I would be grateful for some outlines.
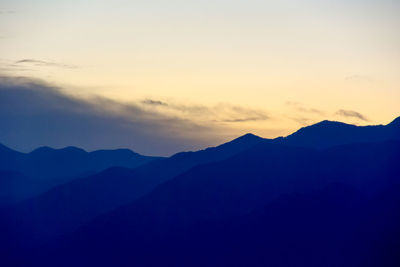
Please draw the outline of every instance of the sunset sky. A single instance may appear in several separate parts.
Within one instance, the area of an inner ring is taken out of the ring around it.
[[[183,149],[194,149],[218,143],[250,131],[267,138],[286,135],[301,127],[326,119],[343,121],[360,125],[387,124],[400,114],[400,0],[287,0],[277,1],[255,0],[204,0],[200,1],[182,0],[148,0],[144,1],[100,0],[93,1],[83,0],[0,0],[0,64],[1,88],[9,88],[22,82],[14,77],[23,77],[24,88],[28,87],[27,80],[48,88],[56,88],[57,93],[104,108],[106,114],[117,113],[129,121],[137,122],[136,111],[126,108],[133,106],[145,114],[140,118],[153,126],[139,135],[148,142],[106,141],[111,138],[111,134],[104,138],[102,144],[85,144],[73,139],[52,142],[50,138],[20,143],[25,138],[22,133],[17,139],[9,132],[0,132],[1,142],[26,151],[40,145],[76,145],[92,149],[103,147],[129,147],[149,154],[170,154]],[[153,133],[158,131],[164,136],[159,145],[153,140],[161,138]],[[41,114],[35,117],[40,125]],[[168,124],[168,120],[180,122]],[[32,128],[41,127],[31,123]],[[104,105],[106,100],[113,104]]]

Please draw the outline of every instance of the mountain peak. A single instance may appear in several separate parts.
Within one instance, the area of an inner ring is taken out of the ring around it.
[[[258,136],[251,133],[247,133],[225,144],[239,144],[237,143],[246,144],[250,144],[254,143],[254,144],[259,142],[265,140],[264,138]]]
[[[251,133],[247,133],[235,139],[236,140],[243,139],[241,140],[257,139],[264,139],[260,137]]]
[[[337,121],[325,120],[324,120],[315,124],[305,127],[304,128],[320,126],[321,127],[343,126],[355,126],[353,125],[352,125]]]
[[[309,126],[307,126],[302,128],[290,135],[285,138],[284,142],[290,145],[305,146],[309,147],[322,148],[355,142],[372,140],[373,134],[369,132],[363,135],[360,131],[363,128],[354,125],[348,124],[342,122],[325,120]]]
[[[290,137],[300,135],[310,135],[308,134],[318,135],[325,131],[331,132],[336,129],[349,128],[357,127],[358,126],[347,124],[342,122],[326,120],[324,120],[317,123],[307,126],[301,128],[292,134],[287,137]]]

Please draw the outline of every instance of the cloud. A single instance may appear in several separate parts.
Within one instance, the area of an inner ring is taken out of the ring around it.
[[[149,110],[143,109],[140,103],[122,103],[100,97],[76,98],[62,93],[60,88],[52,86],[41,81],[23,78],[0,77],[0,142],[19,150],[26,151],[45,145],[56,147],[62,147],[72,145],[81,147],[90,150],[104,148],[128,147],[140,153],[155,155],[168,155],[180,151],[198,149],[222,141],[224,137],[220,130],[207,124],[202,124],[187,119]]]
[[[243,122],[258,121],[262,121],[269,120],[270,116],[264,111],[235,105],[223,104],[221,104],[214,107],[217,111],[222,109],[225,112],[222,112],[222,116],[219,121],[226,122]]]
[[[34,69],[26,67],[27,66],[20,66],[12,64],[3,64],[1,65],[0,66],[0,72],[18,72],[23,71],[21,72],[28,71],[35,71]]]
[[[346,110],[340,109],[342,110],[338,110],[335,114],[343,117],[351,117],[359,119],[365,121],[369,121],[365,116],[358,112],[350,110]]]
[[[16,13],[14,12],[16,11],[7,9],[3,8],[0,8],[0,15],[11,14]]]
[[[66,68],[69,69],[76,69],[77,67],[78,66],[60,63],[49,61],[33,59],[22,59],[15,62],[14,61],[14,65],[19,66],[30,66],[49,67]]]
[[[0,72],[9,72],[13,73],[24,72],[30,71],[28,72],[37,71],[39,67],[40,68],[44,67],[70,69],[76,69],[79,67],[78,66],[60,63],[56,62],[40,60],[32,59],[23,59],[16,61],[12,62],[6,61],[0,62]]]
[[[229,119],[222,121],[225,122],[243,122],[256,121],[260,121],[269,119],[269,117],[265,116],[267,117],[250,117],[234,119]]]
[[[142,103],[147,105],[162,106],[168,106],[168,104],[164,102],[158,100],[146,99],[142,101]]]
[[[307,126],[313,124],[315,121],[313,119],[302,117],[290,117],[290,118],[298,123],[303,126]]]
[[[128,103],[120,102],[97,96],[76,97],[66,94],[69,88],[59,88],[40,80],[21,77],[0,76],[0,142],[18,150],[27,151],[45,145],[54,147],[77,146],[89,150],[111,148],[128,147],[140,153],[152,155],[169,155],[181,151],[200,149],[212,145],[219,144],[243,133],[242,128],[250,126],[246,122],[264,121],[270,119],[270,115],[263,110],[225,103],[221,103],[211,106],[187,103],[149,99],[140,100]],[[241,122],[241,128],[234,126]],[[247,133],[252,128],[246,128]]]
[[[307,108],[303,106],[302,105],[301,103],[297,102],[287,101],[285,104],[289,106],[290,106],[297,111],[305,113],[309,113],[319,115],[325,115],[325,112],[321,110],[314,108]]]
[[[270,118],[265,111],[225,103],[221,103],[211,106],[192,104],[194,105],[162,101],[158,100],[146,99],[140,103],[157,108],[162,108],[164,113],[166,112],[182,118],[195,118],[199,121],[210,122],[217,122],[232,123],[267,120]]]

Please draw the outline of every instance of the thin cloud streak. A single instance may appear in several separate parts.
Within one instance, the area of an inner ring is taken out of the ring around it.
[[[344,117],[349,117],[356,118],[363,121],[369,121],[365,116],[358,112],[351,110],[346,110],[340,109],[342,110],[338,110],[335,114],[336,115]]]
[[[23,65],[45,67],[54,67],[61,68],[74,69],[78,68],[77,66],[73,65],[66,64],[55,62],[42,60],[32,59],[22,59],[15,62],[14,61],[14,65]]]
[[[162,109],[167,112],[171,112],[171,113],[181,117],[193,118],[194,117],[201,121],[218,122],[233,123],[242,122],[257,121],[261,121],[270,119],[270,117],[265,111],[224,103],[220,103],[213,106],[197,105],[191,105],[179,104],[157,100],[149,99],[145,99],[141,103],[158,109]]]
[[[168,104],[158,100],[146,99],[141,102],[142,103],[147,105],[162,106],[168,106]]]
[[[305,113],[308,113],[320,115],[325,115],[325,112],[321,110],[314,108],[307,108],[301,105],[303,104],[296,102],[287,101],[286,104],[287,105],[293,108],[298,111]]]

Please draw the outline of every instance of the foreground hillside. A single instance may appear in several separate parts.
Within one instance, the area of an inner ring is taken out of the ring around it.
[[[369,262],[377,263],[384,260],[394,259],[399,241],[400,219],[398,211],[400,187],[400,142],[348,145],[320,151],[265,144],[257,146],[225,161],[199,166],[179,176],[138,200],[103,216],[86,225],[72,235],[51,245],[51,255],[57,255],[49,263],[54,264],[107,266],[117,261],[118,265],[161,266],[249,266],[309,266],[365,266]]]

